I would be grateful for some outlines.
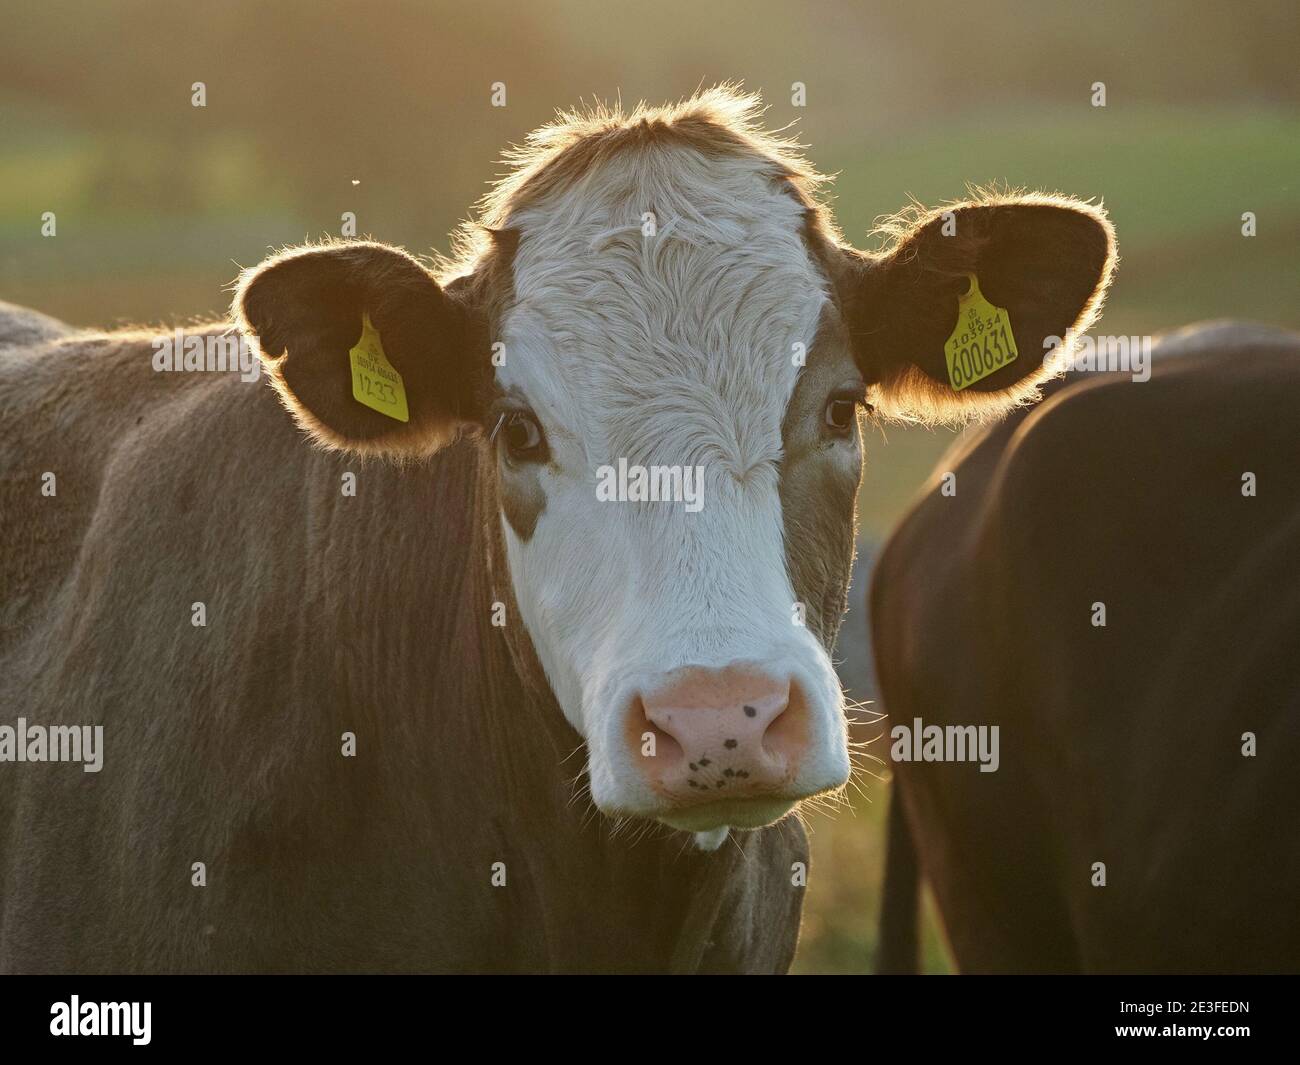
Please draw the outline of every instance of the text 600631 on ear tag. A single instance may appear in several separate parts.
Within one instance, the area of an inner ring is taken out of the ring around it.
[[[363,327],[360,339],[349,351],[353,396],[360,403],[387,416],[404,423],[410,420],[403,379],[386,357],[378,330],[374,327],[367,314],[363,316]]]
[[[945,356],[950,385],[956,392],[992,374],[1017,358],[1018,352],[1007,311],[990,303],[981,292],[976,276],[971,273],[969,290],[959,298],[957,324],[945,344]]]

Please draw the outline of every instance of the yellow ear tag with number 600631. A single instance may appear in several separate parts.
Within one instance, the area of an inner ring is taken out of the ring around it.
[[[367,314],[363,314],[363,326],[360,339],[349,351],[353,396],[360,403],[387,416],[404,423],[410,420],[403,379],[386,357],[378,330],[374,327]]]
[[[1018,353],[1007,310],[991,305],[981,292],[975,274],[968,274],[969,290],[959,298],[957,323],[944,348],[949,380],[953,390],[959,391],[992,374],[1017,358]]]

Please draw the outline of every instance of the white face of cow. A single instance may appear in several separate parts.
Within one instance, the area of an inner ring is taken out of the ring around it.
[[[856,411],[866,387],[882,413],[946,422],[997,414],[1036,396],[1048,337],[1083,336],[1101,304],[1115,261],[1114,235],[1101,210],[1061,196],[992,192],[930,212],[907,212],[884,227],[890,247],[864,256],[840,242],[810,194],[818,178],[791,147],[759,131],[755,100],[721,87],[668,110],[569,116],[532,137],[519,167],[494,189],[480,225],[515,235],[513,246],[476,243],[445,284],[400,249],[363,241],[287,250],[245,274],[234,301],[238,324],[256,343],[287,409],[319,445],[372,455],[428,457],[468,428],[491,433],[507,561],[521,617],[562,710],[587,743],[592,797],[603,811],[657,819],[720,843],[725,827],[766,825],[803,798],[843,785],[849,773],[841,695],[827,652],[845,602],[861,456]],[[957,327],[972,276],[1016,343],[1001,366]],[[390,380],[404,381],[408,413],[358,390],[354,356],[367,319],[381,340]],[[953,380],[953,341],[981,375]],[[504,345],[504,362],[487,357],[491,340]]]
[[[803,239],[803,208],[756,159],[706,157],[681,145],[616,156],[582,182],[515,215],[514,301],[498,327],[506,362],[498,371],[497,437],[505,539],[516,601],[558,701],[587,744],[592,797],[607,812],[649,816],[694,832],[770,823],[800,799],[845,784],[849,769],[841,691],[827,651],[810,628],[808,612],[820,617],[827,597],[840,601],[851,555],[853,503],[862,464],[855,407],[865,388],[846,345],[828,286]],[[638,473],[675,498],[636,502]],[[822,514],[791,514],[791,506],[821,508]],[[795,573],[820,575],[796,589]],[[830,525],[839,535],[804,533]]]

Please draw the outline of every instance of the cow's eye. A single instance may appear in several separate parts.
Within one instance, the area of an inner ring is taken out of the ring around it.
[[[509,457],[518,461],[539,461],[545,458],[546,451],[542,431],[536,419],[531,413],[521,410],[513,410],[502,414],[498,429]]]
[[[841,392],[832,395],[827,402],[824,414],[824,422],[831,434],[840,437],[846,437],[851,434],[856,418],[856,408],[864,402],[861,394],[853,392]]]

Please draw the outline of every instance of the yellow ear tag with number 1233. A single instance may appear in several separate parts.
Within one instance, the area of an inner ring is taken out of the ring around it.
[[[949,379],[953,390],[959,391],[992,374],[1017,358],[1018,354],[1007,310],[991,305],[981,292],[976,275],[968,274],[969,290],[959,298],[957,323],[944,348]]]
[[[404,423],[410,420],[402,376],[386,358],[378,329],[374,327],[367,314],[363,314],[363,325],[360,339],[349,351],[353,396],[360,403],[387,416]]]

